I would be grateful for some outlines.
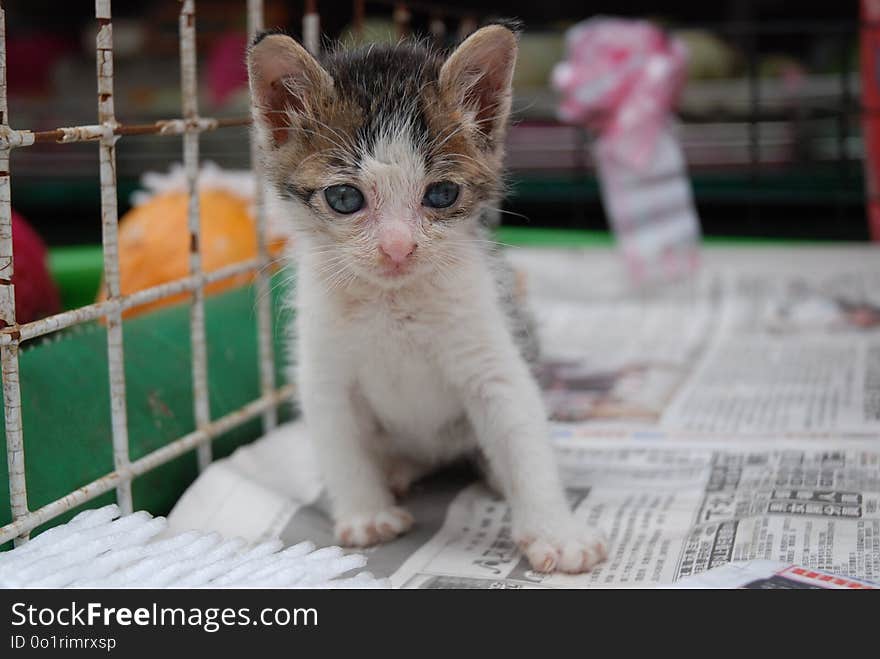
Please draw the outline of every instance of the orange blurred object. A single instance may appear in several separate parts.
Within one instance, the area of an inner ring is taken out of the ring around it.
[[[189,235],[187,213],[187,194],[182,192],[170,192],[157,195],[147,202],[130,210],[119,222],[119,256],[121,293],[125,295],[189,276]],[[257,248],[254,220],[249,210],[249,200],[223,190],[203,190],[200,194],[201,242],[202,268],[204,272],[211,272],[228,265],[256,258]],[[183,301],[190,297],[190,293],[183,293],[128,309],[122,316],[128,317]],[[244,273],[207,285],[204,289],[210,294],[243,285],[253,280],[253,273]],[[283,246],[283,240],[273,240],[268,247],[271,254],[278,254]],[[98,301],[106,300],[106,290],[103,284],[99,293]]]

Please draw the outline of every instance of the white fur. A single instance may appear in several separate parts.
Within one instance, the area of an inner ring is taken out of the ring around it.
[[[602,538],[575,522],[566,502],[549,442],[545,411],[538,388],[515,345],[499,297],[489,257],[475,237],[475,217],[446,228],[441,236],[428,232],[419,205],[427,181],[424,164],[411,145],[407,131],[398,129],[363,160],[359,186],[368,200],[364,212],[339,218],[338,223],[359,223],[358,239],[342,243],[315,226],[320,220],[299,202],[286,202],[298,228],[295,252],[297,267],[296,334],[297,374],[302,410],[309,426],[335,512],[337,536],[345,544],[364,545],[390,539],[409,529],[413,518],[396,506],[392,489],[399,490],[429,469],[480,450],[487,458],[491,475],[511,504],[515,537],[536,570],[586,571],[605,556]],[[419,246],[408,275],[391,280],[377,273],[373,259],[382,231],[389,223],[404,224]]]

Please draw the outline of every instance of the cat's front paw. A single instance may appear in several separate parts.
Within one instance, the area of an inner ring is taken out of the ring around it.
[[[390,541],[396,537],[405,533],[412,527],[414,520],[411,514],[404,509],[395,506],[373,513],[355,515],[341,519],[335,524],[335,535],[339,543],[344,546],[355,547],[365,547]]]
[[[590,571],[593,567],[607,558],[607,542],[600,531],[590,528],[577,528],[573,525],[569,529],[559,532],[545,531],[532,533],[528,531],[519,532],[513,537],[535,571],[546,573],[557,571],[573,574],[578,574]]]

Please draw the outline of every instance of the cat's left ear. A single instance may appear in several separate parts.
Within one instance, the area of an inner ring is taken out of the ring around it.
[[[333,79],[314,57],[292,38],[283,34],[266,33],[258,37],[249,49],[247,60],[250,85],[254,103],[254,119],[258,126],[268,131],[268,140],[272,146],[281,146],[287,141],[290,129],[301,115],[308,115],[315,106],[333,94]]]
[[[501,25],[490,25],[476,31],[457,48],[442,66],[439,79],[442,92],[450,95],[468,111],[472,113],[478,129],[488,139],[490,148],[496,148],[503,138],[510,109],[512,92],[512,82],[517,53],[517,36],[513,31]]]

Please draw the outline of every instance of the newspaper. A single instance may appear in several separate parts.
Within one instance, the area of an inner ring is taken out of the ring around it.
[[[637,442],[630,440],[558,440],[557,445],[567,491],[579,522],[603,529],[609,537],[610,557],[587,575],[543,574],[533,572],[511,539],[509,508],[479,483],[465,488],[450,504],[443,527],[390,575],[393,586],[403,588],[557,588],[646,587],[666,585],[732,561],[759,559],[776,560],[868,580],[880,579],[880,445],[854,440],[849,447],[830,449],[813,442],[754,443],[731,449],[712,442]]]
[[[773,560],[857,579],[880,581],[880,442],[852,438],[833,440],[678,440],[591,439],[557,432],[553,438],[568,496],[578,522],[602,529],[609,539],[610,558],[586,575],[542,574],[533,572],[511,539],[510,512],[505,502],[485,486],[477,473],[464,468],[447,470],[420,482],[401,503],[417,518],[414,530],[392,542],[365,550],[368,569],[377,577],[388,577],[397,588],[643,588],[669,585],[732,561]],[[320,546],[335,544],[329,505],[303,422],[286,424],[266,437],[211,465],[180,500],[169,518],[171,533],[194,529],[242,536],[253,542],[280,537],[289,546],[308,539]]]
[[[400,588],[536,588],[667,587],[735,561],[773,561],[853,579],[880,581],[880,260],[873,248],[834,248],[707,250],[699,277],[655,290],[631,290],[614,254],[607,250],[511,250],[511,261],[525,275],[544,351],[537,373],[553,420],[553,438],[570,501],[579,522],[601,528],[609,538],[610,558],[587,575],[539,574],[532,571],[511,540],[509,507],[483,485],[479,475],[465,468],[442,472],[419,483],[401,504],[414,513],[416,528],[395,541],[367,551],[369,570]],[[307,539],[321,545],[335,545],[328,503],[303,422],[295,422],[211,465],[181,499],[169,518],[172,530],[200,529],[240,535],[253,542],[279,536],[288,545]]]
[[[774,561],[756,560],[757,561],[736,562],[712,569],[707,572],[680,580],[673,588],[704,589],[730,588],[743,589],[836,589],[856,590],[880,588],[880,583],[843,577],[822,571]]]
[[[846,270],[802,272],[739,272],[730,276],[717,339],[674,404],[668,410],[662,422],[667,426],[704,432],[747,433],[776,433],[793,436],[834,432],[877,436],[880,431],[880,269],[857,271],[852,264]]]
[[[545,357],[538,371],[551,417],[558,422],[577,424],[576,433],[630,435],[646,431],[675,437],[772,435],[789,437],[880,436],[880,259],[875,249],[823,249],[765,250],[719,250],[712,253],[699,277],[655,291],[632,291],[606,254],[596,251],[558,251],[552,263],[533,251],[511,253],[515,263],[526,272]]]

